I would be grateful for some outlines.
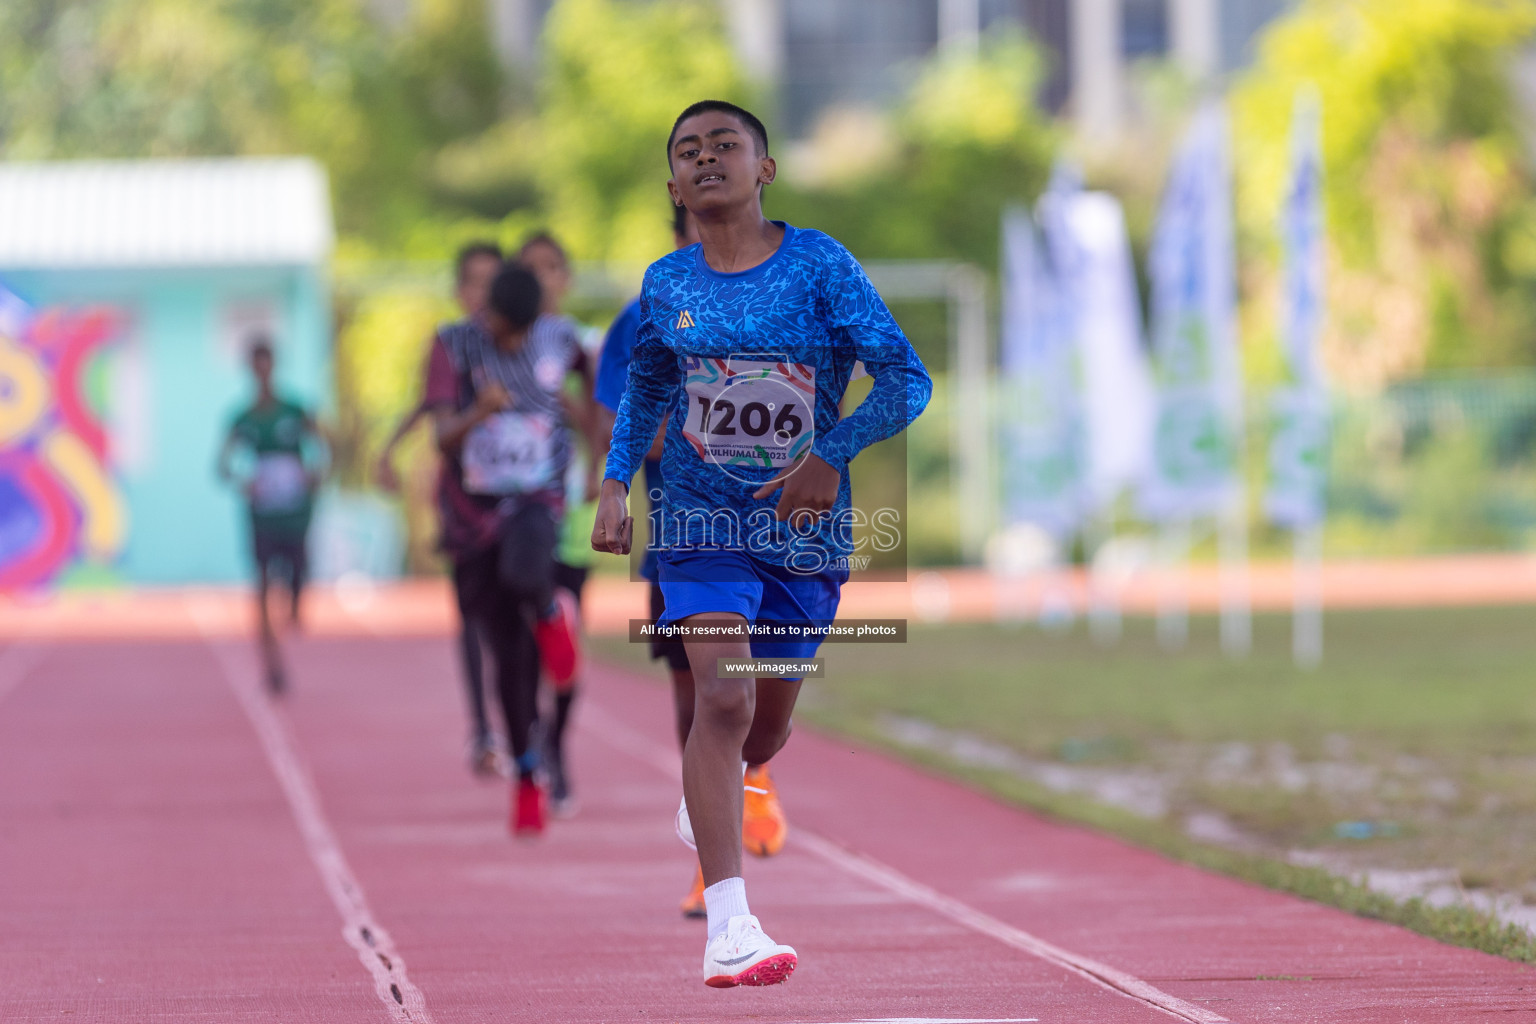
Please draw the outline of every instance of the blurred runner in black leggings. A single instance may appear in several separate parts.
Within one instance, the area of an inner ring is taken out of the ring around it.
[[[585,423],[591,419],[583,408],[572,418],[561,393],[568,372],[581,372],[590,396],[591,372],[574,332],[559,318],[539,316],[539,283],[528,270],[511,264],[497,274],[485,312],[440,332],[429,362],[425,399],[446,464],[439,491],[444,549],[454,561],[470,613],[494,651],[500,697],[517,772],[510,826],[517,834],[538,834],[544,827],[544,798],[536,776],[540,754],[532,742],[537,718],[537,688],[541,666],[558,688],[576,676],[575,612],[570,598],[558,599],[554,581],[557,524],[564,507],[564,479],[575,448],[570,422]]]
[[[466,603],[464,585],[459,568],[455,566],[451,575],[460,617],[460,650],[470,722],[470,763],[472,771],[483,776],[495,776],[498,772],[498,752],[487,714],[482,662],[482,640]],[[502,266],[502,252],[497,244],[483,241],[469,244],[460,249],[455,261],[455,298],[466,320],[482,312],[486,305],[491,283]],[[428,412],[422,402],[403,418],[392,434],[377,462],[375,473],[379,486],[387,491],[398,492],[401,484],[393,466],[394,452],[403,439]],[[449,326],[445,324],[438,329],[438,335]]]
[[[597,459],[588,456],[584,466],[574,463],[567,477],[567,506],[561,523],[555,563],[556,600],[565,600],[568,593],[574,603],[573,613],[579,621],[581,596],[593,554],[590,538],[600,473]],[[565,756],[565,739],[580,682],[574,675],[564,686],[553,680],[547,706],[550,712],[543,730],[543,769],[547,781],[550,811],[556,818],[575,815],[577,804]],[[541,324],[552,317],[579,339],[580,325],[562,313],[562,303],[572,284],[571,266],[565,248],[549,233],[541,232],[530,236],[518,250],[517,262],[534,274],[541,288]],[[597,426],[592,422],[591,379],[578,381],[573,375],[565,383],[567,413],[573,419],[587,417],[583,429],[589,433]]]

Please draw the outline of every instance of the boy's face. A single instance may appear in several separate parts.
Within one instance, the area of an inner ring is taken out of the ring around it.
[[[259,351],[250,356],[250,367],[259,385],[266,388],[270,383],[273,370],[273,358],[271,354],[265,351]]]
[[[679,124],[670,153],[672,176],[667,185],[675,201],[681,201],[694,215],[754,202],[760,186],[771,183],[776,173],[776,166],[772,158],[759,154],[755,139],[745,125],[732,114],[707,110]]]
[[[487,331],[495,342],[504,345],[513,333],[510,323],[506,318],[493,307],[486,306],[481,313],[481,320]]]
[[[544,312],[558,312],[565,295],[569,290],[571,282],[570,268],[563,254],[550,245],[540,242],[536,242],[525,247],[519,254],[519,262],[536,277],[539,283],[542,297],[541,305]]]
[[[476,315],[485,309],[488,300],[491,284],[501,267],[501,260],[487,253],[470,257],[464,265],[461,277],[456,286],[456,298],[464,314],[470,316]]]
[[[513,349],[518,348],[528,336],[529,326],[517,327],[504,315],[488,304],[481,314],[481,321],[496,344],[502,348]]]

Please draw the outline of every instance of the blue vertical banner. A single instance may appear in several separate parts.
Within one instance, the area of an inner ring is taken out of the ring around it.
[[[1315,94],[1306,91],[1297,97],[1293,119],[1292,162],[1289,187],[1282,212],[1283,280],[1280,338],[1290,381],[1273,396],[1266,512],[1271,522],[1284,528],[1301,529],[1319,524],[1324,518],[1329,429],[1329,404],[1326,380],[1320,357],[1320,341],[1326,317],[1326,228],[1324,216],[1319,107]]]
[[[1236,320],[1236,280],[1230,167],[1225,112],[1214,100],[1199,111],[1177,156],[1162,204],[1150,254],[1152,289],[1151,331],[1157,396],[1151,463],[1138,501],[1144,515],[1163,522],[1218,515],[1242,492],[1238,461],[1242,442],[1242,396]]]

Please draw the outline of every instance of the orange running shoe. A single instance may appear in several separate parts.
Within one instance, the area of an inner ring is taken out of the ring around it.
[[[783,848],[788,832],[787,821],[777,796],[776,788],[765,765],[748,768],[744,776],[744,812],[742,832],[744,850],[760,857],[774,856]]]
[[[704,898],[704,883],[701,867],[696,867],[696,874],[691,888],[689,892],[680,903],[680,909],[684,917],[691,918],[702,918],[707,917],[707,910]]]

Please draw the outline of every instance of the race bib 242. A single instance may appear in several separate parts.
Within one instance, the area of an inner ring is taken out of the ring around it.
[[[462,461],[464,490],[472,494],[502,496],[539,490],[549,485],[552,477],[553,429],[548,417],[512,412],[502,412],[488,418],[471,430],[464,442]]]

